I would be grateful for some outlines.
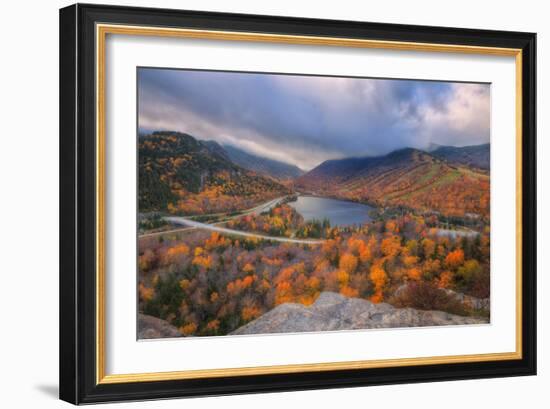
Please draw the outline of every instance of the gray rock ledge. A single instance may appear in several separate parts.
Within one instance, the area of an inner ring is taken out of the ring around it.
[[[293,303],[281,304],[265,314],[232,332],[233,335],[273,333],[307,332],[383,328],[434,326],[451,325],[478,324],[488,323],[488,319],[458,316],[441,311],[424,311],[411,308],[396,308],[386,303],[375,304],[367,300],[356,298],[349,298],[333,292],[323,292],[311,306]]]
[[[143,314],[139,313],[138,316],[138,339],[150,339],[161,338],[180,337],[182,336],[178,329],[170,324],[164,320],[148,315]]]

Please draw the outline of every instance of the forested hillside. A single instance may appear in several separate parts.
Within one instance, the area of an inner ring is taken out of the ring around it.
[[[466,167],[453,165],[426,152],[410,148],[405,148],[381,157],[351,158],[326,161],[305,175],[297,179],[296,186],[299,190],[316,194],[366,202],[380,206],[402,206],[423,211],[437,211],[448,216],[463,216],[468,212],[488,216],[489,210],[489,176]]]
[[[199,141],[190,135],[172,132],[156,132],[150,135],[139,137],[139,212],[158,211],[167,211],[186,215],[211,213],[219,211],[233,211],[249,208],[263,201],[288,193],[288,189],[271,179],[245,169],[233,163],[218,149],[207,143]]]

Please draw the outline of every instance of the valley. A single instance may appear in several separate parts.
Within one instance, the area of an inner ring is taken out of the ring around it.
[[[139,138],[139,238],[138,273],[140,314],[161,319],[175,328],[184,336],[227,335],[283,304],[297,303],[306,307],[313,304],[320,294],[330,292],[379,304],[385,302],[397,307],[439,311],[486,322],[489,310],[465,303],[463,299],[484,299],[489,297],[490,238],[488,145],[461,147],[438,147],[431,152],[410,148],[400,149],[381,156],[334,159],[324,161],[307,172],[293,165],[257,156],[236,148],[174,132],[156,132]]]

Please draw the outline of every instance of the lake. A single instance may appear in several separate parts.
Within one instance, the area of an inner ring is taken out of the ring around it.
[[[372,220],[368,213],[373,207],[358,203],[322,197],[304,196],[299,196],[296,201],[287,203],[303,216],[306,221],[316,219],[321,221],[326,218],[330,221],[331,226],[346,226],[363,224]]]

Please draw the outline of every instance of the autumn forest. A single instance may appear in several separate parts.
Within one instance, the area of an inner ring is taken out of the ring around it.
[[[360,190],[357,182],[337,183],[321,182],[319,175],[305,175],[294,181],[280,181],[233,164],[217,151],[188,135],[175,133],[158,133],[141,138],[140,145],[140,224],[139,257],[139,303],[141,312],[166,321],[184,335],[226,335],[283,303],[312,304],[322,291],[337,292],[347,297],[359,297],[375,303],[385,302],[397,307],[444,311],[463,316],[488,317],[489,275],[488,175],[486,171],[468,168],[416,151],[405,161],[401,156],[395,167],[369,170],[372,176],[365,176]],[[369,215],[371,221],[359,225],[333,226],[328,218],[307,220],[291,206],[297,195],[321,195],[374,204]],[[164,216],[182,217],[205,225],[222,226],[232,234],[168,222]],[[288,238],[304,242],[276,242],[268,237]],[[441,168],[459,175],[451,179]],[[374,186],[369,178],[386,180]],[[240,237],[239,232],[258,234]],[[411,173],[401,167],[415,168]],[[257,207],[266,202],[272,206]],[[455,201],[452,197],[469,198]]]
[[[284,306],[335,308],[320,294],[338,294],[338,300],[357,300],[358,310],[341,310],[338,328],[361,329],[402,326],[481,324],[490,322],[490,153],[484,112],[460,112],[461,122],[473,115],[483,115],[467,126],[454,120],[451,102],[471,91],[467,84],[369,80],[314,84],[331,88],[338,106],[304,79],[272,78],[239,74],[180,72],[177,82],[164,72],[143,71],[139,79],[140,93],[138,149],[138,251],[137,260],[138,338],[156,338],[287,332],[333,327],[331,323],[305,321],[293,326]],[[365,96],[372,87],[399,106],[399,110]],[[262,99],[266,81],[270,81],[272,100],[280,99],[276,107]],[[151,92],[166,79],[166,100]],[[162,120],[183,131],[157,130]],[[365,86],[358,108],[354,89]],[[474,98],[486,98],[486,89],[478,87]],[[430,122],[436,113],[426,114],[428,109],[437,109],[437,122]],[[244,135],[242,145],[229,135]],[[181,112],[181,116],[168,116],[168,112]]]

